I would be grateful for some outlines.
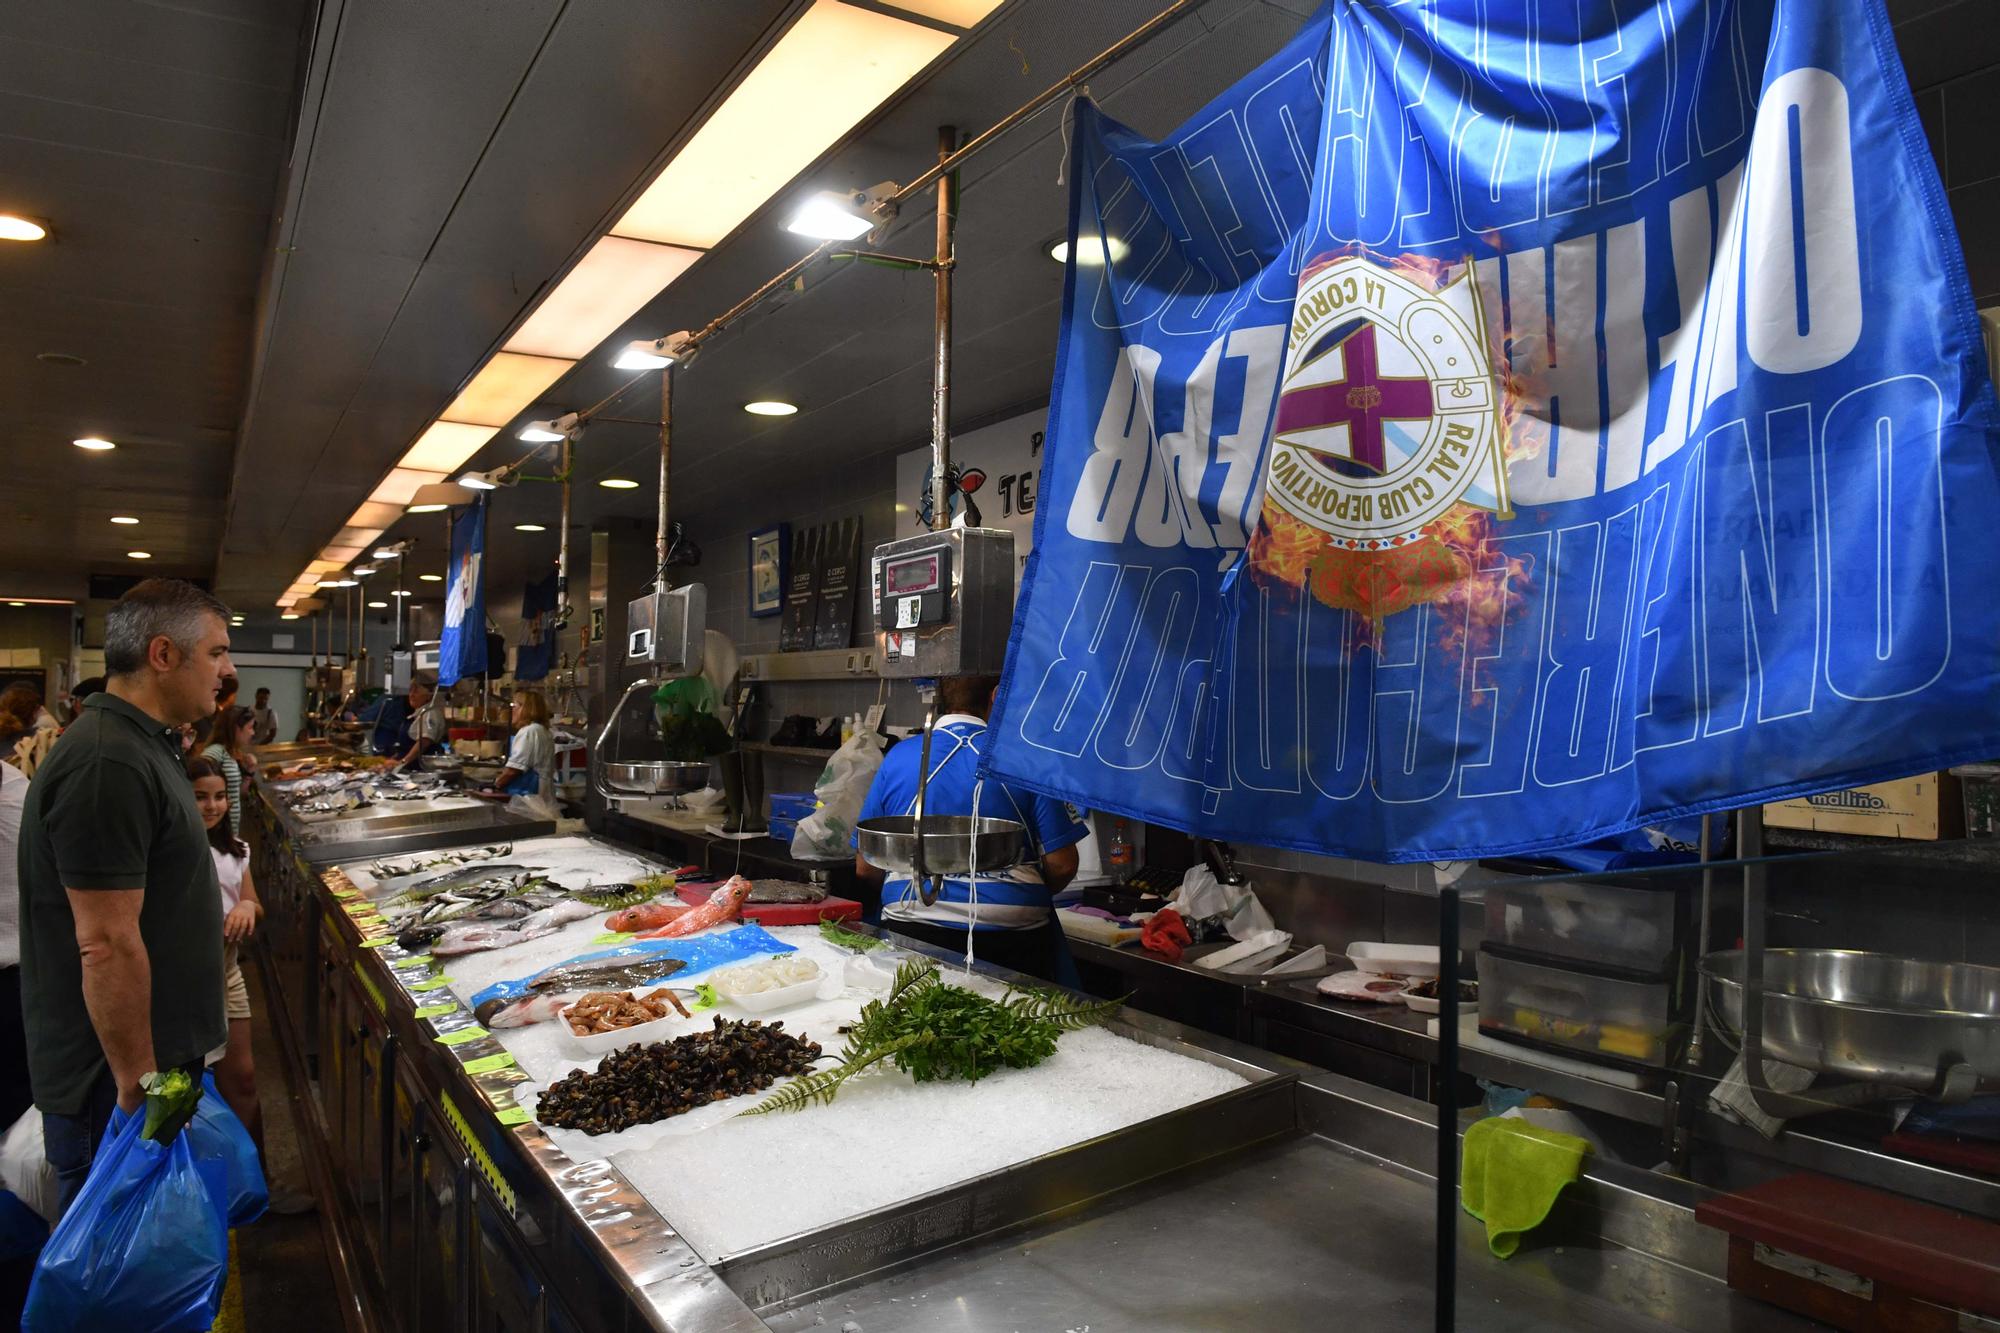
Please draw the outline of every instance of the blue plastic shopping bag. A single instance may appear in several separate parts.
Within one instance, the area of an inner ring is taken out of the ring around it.
[[[129,1116],[110,1128],[80,1192],[49,1237],[35,1271],[22,1324],[23,1333],[202,1333],[215,1323],[227,1274],[228,1240],[224,1215],[216,1201],[225,1195],[225,1170],[220,1158],[198,1159],[187,1132],[161,1143],[143,1136],[144,1120]]]
[[[212,1072],[203,1073],[204,1093],[184,1133],[189,1136],[197,1161],[220,1161],[224,1171],[224,1187],[217,1200],[231,1229],[253,1223],[264,1214],[268,1203],[268,1190],[258,1151],[246,1128],[217,1090]]]

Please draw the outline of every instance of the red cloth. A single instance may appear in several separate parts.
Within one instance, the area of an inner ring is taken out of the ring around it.
[[[1178,963],[1183,955],[1184,948],[1192,943],[1191,936],[1181,916],[1173,908],[1164,908],[1143,923],[1140,941],[1143,949],[1161,956],[1170,962]]]

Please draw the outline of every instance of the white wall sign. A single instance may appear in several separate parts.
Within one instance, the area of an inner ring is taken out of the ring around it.
[[[972,483],[971,494],[984,527],[1009,530],[1015,534],[1016,580],[1032,546],[1035,510],[1040,500],[1039,488],[1046,410],[1038,410],[955,437],[952,442],[952,461]],[[927,446],[898,455],[896,473],[896,537],[901,538],[922,530],[922,505],[931,462],[931,449]]]

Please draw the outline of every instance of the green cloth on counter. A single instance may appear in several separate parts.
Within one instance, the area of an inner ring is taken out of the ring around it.
[[[1517,1250],[1522,1235],[1543,1222],[1564,1186],[1577,1179],[1588,1143],[1579,1137],[1540,1127],[1523,1119],[1493,1117],[1476,1122],[1467,1129],[1463,1140],[1461,1174],[1461,1207],[1485,1224],[1490,1251],[1499,1258],[1508,1258]]]

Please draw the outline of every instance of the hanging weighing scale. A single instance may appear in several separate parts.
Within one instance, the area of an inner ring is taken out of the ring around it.
[[[953,527],[877,546],[872,563],[877,671],[883,679],[913,679],[926,702],[917,790],[912,814],[863,820],[857,826],[857,849],[871,865],[910,876],[925,906],[937,902],[946,876],[1006,870],[1019,862],[1026,829],[1018,821],[982,816],[926,814],[925,804],[936,718],[936,680],[944,676],[1001,672],[1011,629],[1014,594],[1013,533],[994,529]]]

